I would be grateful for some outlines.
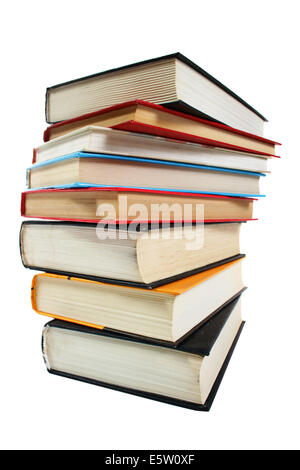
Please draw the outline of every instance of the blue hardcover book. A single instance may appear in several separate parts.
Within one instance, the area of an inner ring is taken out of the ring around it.
[[[191,164],[153,159],[81,152],[77,152],[34,165],[27,169],[27,188],[33,190],[55,188],[60,189],[90,187],[111,187],[145,189],[156,191],[162,191],[201,194],[214,194],[226,196],[245,197],[259,197],[259,178],[266,175],[262,173]]]

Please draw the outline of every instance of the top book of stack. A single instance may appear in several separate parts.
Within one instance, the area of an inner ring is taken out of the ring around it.
[[[138,99],[161,105],[167,108],[208,120],[217,122],[259,136],[263,136],[263,126],[266,119],[256,110],[228,88],[180,53],[176,53],[109,70],[49,87],[46,92],[46,121],[51,124],[75,118],[84,114],[92,113],[117,104]]]

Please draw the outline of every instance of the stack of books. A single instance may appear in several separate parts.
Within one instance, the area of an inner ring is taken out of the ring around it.
[[[241,224],[253,219],[253,203],[260,195],[259,182],[268,172],[268,160],[274,157],[276,142],[263,138],[264,117],[239,97],[183,55],[177,53],[82,78],[48,88],[46,94],[46,120],[50,126],[44,131],[44,143],[33,150],[33,165],[27,171],[27,191],[22,194],[21,216],[36,219],[22,222],[20,237],[21,257],[25,267],[44,272],[33,277],[31,293],[32,305],[35,312],[54,318],[44,326],[42,336],[43,357],[50,373],[197,410],[209,410],[244,324],[241,313],[241,297],[245,287],[242,278],[242,261],[245,255],[240,253],[239,238]]]

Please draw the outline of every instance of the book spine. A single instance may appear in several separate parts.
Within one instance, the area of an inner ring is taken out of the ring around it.
[[[50,128],[48,128],[50,127],[46,128],[43,134],[43,140],[44,142],[48,142],[50,139]]]
[[[35,148],[33,148],[33,151],[32,164],[35,164],[36,162],[36,155],[37,149]]]
[[[21,195],[21,204],[20,208],[21,216],[25,216],[25,212],[26,198],[26,192],[22,192]]]
[[[20,228],[19,237],[19,249],[21,260],[22,263],[25,268],[27,268],[27,267],[24,262],[23,256],[22,243],[22,234],[23,226],[24,222],[23,221]]]
[[[45,120],[49,125],[50,123],[48,114],[48,109],[49,93],[49,88],[46,88],[45,97]]]

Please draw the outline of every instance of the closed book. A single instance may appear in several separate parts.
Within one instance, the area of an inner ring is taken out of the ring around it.
[[[32,269],[94,280],[152,288],[205,270],[241,257],[239,243],[240,222],[201,224],[182,226],[154,226],[142,225],[137,230],[135,226],[125,226],[108,227],[93,223],[38,221],[27,221],[22,223],[20,234],[20,246],[21,256],[24,266]]]
[[[143,222],[172,222],[176,221],[195,222],[202,220],[206,222],[227,221],[242,221],[251,220],[253,215],[253,198],[232,197],[204,194],[163,191],[134,188],[104,187],[88,187],[82,188],[31,190],[22,193],[21,202],[21,215],[27,217],[89,222],[102,221],[125,223],[139,220]]]
[[[34,165],[27,170],[27,184],[30,189],[58,187],[107,187],[112,186],[127,187],[165,191],[171,190],[177,192],[218,194],[228,196],[254,197],[259,195],[259,180],[264,174],[260,173],[184,163],[114,155],[88,153],[84,152],[79,152]]]
[[[263,125],[266,119],[257,111],[236,94],[193,62],[179,52],[172,54],[116,68],[48,87],[46,93],[46,121],[51,123],[65,120],[109,106],[125,100],[143,99],[158,104],[162,104],[166,107],[227,124],[252,133],[263,134]]]
[[[181,141],[155,136],[148,134],[141,134],[102,127],[92,126],[86,126],[51,140],[35,148],[33,152],[33,159],[32,163],[39,163],[76,152],[98,153],[148,158],[219,167],[258,172],[268,172],[268,161],[273,157],[266,157],[262,155],[242,152],[194,143]]]
[[[43,331],[42,340],[43,355],[47,369],[50,373],[159,401],[196,410],[209,411],[244,324],[241,315],[240,297],[238,297],[200,327],[176,348],[166,345],[158,345],[150,341],[114,332],[87,327],[58,320],[53,320],[46,324]]]
[[[130,335],[146,337],[161,343],[176,345],[200,325],[206,321],[245,289],[242,279],[241,260],[236,260],[208,270],[151,290],[124,286],[47,273],[34,276],[31,291],[32,307],[37,313],[63,320],[97,328],[121,331]]]
[[[158,105],[140,100],[125,102],[68,120],[60,122],[48,127],[44,133],[44,142],[48,141],[88,125],[98,126],[153,135],[224,148],[266,156],[274,156],[277,142],[227,126],[168,109]]]

